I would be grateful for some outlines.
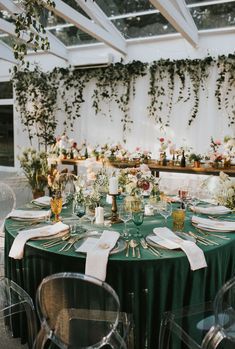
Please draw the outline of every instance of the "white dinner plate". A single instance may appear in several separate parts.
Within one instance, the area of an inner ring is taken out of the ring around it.
[[[146,236],[146,240],[147,242],[150,246],[159,248],[173,251],[176,250],[180,250],[180,247],[176,249],[169,249],[161,245],[156,243],[157,242],[152,241],[151,237],[155,237],[157,236],[153,233],[150,234]],[[183,239],[183,240],[187,240],[196,243],[196,239],[193,237],[188,235],[188,234],[181,232],[174,232],[176,236],[177,236]]]
[[[115,254],[121,252],[126,249],[127,243],[126,245],[126,241],[121,238],[119,238],[116,244],[112,250],[111,249],[110,254]],[[100,240],[101,234],[93,233],[95,234],[88,234],[88,235],[81,238],[74,244],[75,252],[86,240],[86,239],[90,237],[95,238],[96,238],[98,242],[99,238]],[[78,253],[82,253],[84,252],[79,252],[78,250]]]

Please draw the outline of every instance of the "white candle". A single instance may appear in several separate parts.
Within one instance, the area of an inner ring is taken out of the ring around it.
[[[102,207],[97,207],[95,210],[96,221],[94,222],[97,224],[104,224],[104,208]]]
[[[106,199],[106,201],[108,204],[112,204],[112,196],[111,196],[107,194]]]
[[[111,177],[109,180],[109,194],[115,195],[113,194],[118,194],[118,181],[117,177]]]

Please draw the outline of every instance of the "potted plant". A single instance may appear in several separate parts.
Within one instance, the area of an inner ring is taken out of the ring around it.
[[[202,159],[202,156],[199,154],[192,153],[191,155],[190,153],[189,160],[191,162],[193,162],[193,167],[199,168],[200,167],[200,163]]]
[[[45,194],[44,190],[47,185],[48,164],[47,161],[47,153],[43,152],[38,152],[32,148],[28,148],[23,151],[22,155],[18,157],[20,164],[21,168],[22,168],[25,175],[28,180],[29,184],[32,189],[33,197],[34,199],[44,195]]]

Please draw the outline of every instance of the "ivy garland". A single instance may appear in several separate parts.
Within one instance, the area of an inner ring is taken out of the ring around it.
[[[37,65],[33,71],[29,71],[27,67],[23,72],[19,71],[15,72],[14,79],[14,86],[16,93],[17,106],[21,116],[21,120],[25,131],[27,131],[31,146],[34,136],[38,137],[39,148],[42,144],[45,148],[45,152],[47,149],[47,145],[52,144],[54,140],[54,135],[57,125],[57,121],[55,117],[57,96],[57,89],[55,84],[48,79],[48,74],[41,72]]]
[[[53,0],[20,0],[19,3],[23,9],[22,13],[14,14],[13,19],[15,23],[15,33],[19,39],[23,34],[28,33],[29,37],[27,43],[18,41],[14,44],[13,49],[15,58],[19,60],[21,66],[25,65],[24,59],[26,55],[28,50],[28,46],[31,46],[35,52],[40,49],[44,51],[44,50],[48,50],[50,46],[49,43],[45,28],[41,23],[41,19],[46,10],[45,5],[54,8],[55,4]],[[17,66],[14,66],[14,71],[17,72],[18,68]]]
[[[215,95],[217,99],[219,111],[220,110],[224,109],[227,114],[228,118],[228,126],[231,126],[235,124],[235,97],[234,93],[235,83],[235,54],[229,54],[228,57],[223,55],[218,57],[217,65],[218,71],[218,77],[216,83],[216,88]]]
[[[74,121],[81,116],[80,108],[85,101],[84,90],[90,82],[95,82],[95,87],[92,97],[92,104],[96,114],[104,113],[103,103],[115,103],[122,112],[121,121],[123,125],[124,142],[126,136],[126,132],[130,131],[132,122],[129,109],[130,99],[135,97],[137,79],[148,74],[149,80],[148,94],[150,98],[150,103],[148,107],[149,117],[162,127],[170,125],[170,117],[174,103],[194,101],[188,121],[188,125],[192,124],[198,114],[200,90],[205,90],[210,72],[216,63],[218,74],[215,96],[217,100],[219,109],[224,108],[228,115],[228,125],[231,126],[235,121],[235,98],[234,94],[235,80],[235,55],[221,56],[216,60],[209,56],[204,59],[186,60],[160,60],[150,64],[136,61],[126,64],[120,62],[104,68],[89,69],[55,68],[51,73],[43,73],[37,66],[34,71],[29,71],[28,67],[16,72],[13,77],[17,101],[23,124],[28,133],[30,141],[36,135],[41,143],[50,144],[53,140],[54,134],[57,124],[55,114],[58,100],[62,101],[61,105],[66,116],[64,124],[65,130],[73,128]],[[35,107],[28,109],[29,102]],[[176,82],[178,82],[178,91],[176,96]],[[106,114],[112,115],[110,109]]]

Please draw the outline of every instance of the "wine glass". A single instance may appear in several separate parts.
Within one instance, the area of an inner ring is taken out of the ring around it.
[[[192,207],[193,212],[195,212],[195,208],[200,201],[199,196],[199,191],[197,190],[192,190],[190,194],[190,204],[191,204],[193,208]]]
[[[144,210],[139,210],[141,211],[132,211],[132,219],[137,228],[137,233],[136,231],[135,237],[141,237],[140,228],[141,224],[142,225],[144,218]]]
[[[92,206],[92,207],[88,205],[86,205],[85,208],[85,214],[83,218],[84,218],[88,219],[91,223],[92,224],[94,223],[95,217],[95,207]]]
[[[124,223],[124,228],[123,233],[124,237],[127,237],[128,236],[127,223],[130,219],[131,221],[132,216],[131,212],[124,206],[126,205],[120,205],[118,209],[119,217]]]
[[[167,226],[167,219],[170,215],[171,217],[172,211],[172,205],[171,203],[166,201],[162,201],[159,205],[158,207],[158,211],[160,215],[164,217],[165,222],[165,226]]]

